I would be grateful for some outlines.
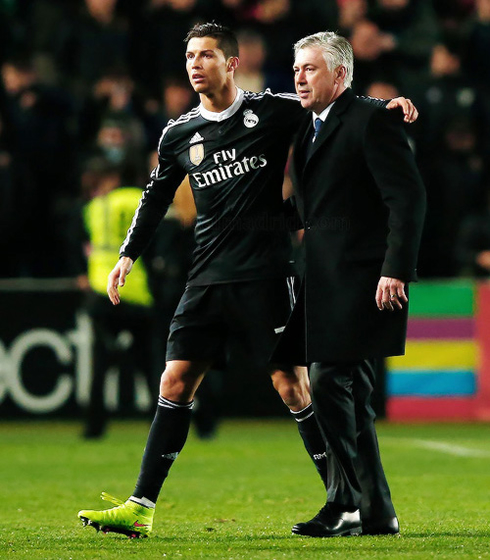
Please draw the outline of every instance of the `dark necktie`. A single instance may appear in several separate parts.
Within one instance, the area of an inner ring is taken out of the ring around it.
[[[314,122],[314,133],[311,139],[311,140],[307,146],[307,158],[309,158],[312,152],[315,141],[318,135],[323,122],[320,118],[316,118]]]
[[[323,122],[320,118],[316,118],[314,122],[314,133],[312,138],[312,142],[316,142],[315,141],[318,135]]]

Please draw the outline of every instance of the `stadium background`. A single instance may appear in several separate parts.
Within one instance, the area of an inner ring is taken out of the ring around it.
[[[120,169],[124,184],[144,186],[161,130],[169,118],[175,118],[197,102],[184,74],[183,37],[194,22],[214,19],[232,26],[238,33],[242,58],[236,81],[243,89],[293,91],[291,44],[302,36],[323,29],[336,29],[351,40],[356,58],[354,88],[357,94],[388,98],[401,95],[412,99],[421,113],[418,122],[406,128],[428,191],[428,211],[419,265],[420,283],[413,288],[407,357],[387,361],[388,416],[395,420],[432,419],[486,420],[490,419],[489,356],[490,305],[486,279],[490,272],[490,0],[261,0],[85,0],[4,0],[0,2],[0,310],[0,417],[78,416],[87,398],[91,363],[91,328],[82,304],[86,285],[73,257],[78,237],[72,228],[77,211],[94,196],[94,159],[102,158]],[[186,278],[184,253],[188,255],[193,213],[185,184],[169,220],[174,226],[173,244],[165,244],[165,227],[150,262],[162,315],[168,318],[175,300],[163,294],[178,292]],[[285,415],[267,380],[255,379],[252,371],[242,375],[236,371],[225,372],[221,414],[226,415]],[[134,394],[136,413],[146,415],[155,397],[139,379]],[[112,371],[106,389],[107,403],[117,412],[119,399],[118,372]],[[155,340],[155,360],[162,354]],[[285,195],[290,189],[286,176]]]

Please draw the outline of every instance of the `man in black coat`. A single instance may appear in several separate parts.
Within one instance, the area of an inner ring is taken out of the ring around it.
[[[309,364],[313,407],[327,446],[328,484],[328,502],[312,520],[293,526],[293,533],[318,537],[357,534],[377,534],[398,533],[399,526],[380,459],[374,423],[375,416],[370,403],[375,377],[376,359],[404,353],[408,308],[407,283],[416,279],[416,263],[425,212],[424,188],[398,115],[357,98],[349,87],[352,80],[353,64],[352,48],[345,39],[331,32],[323,32],[302,39],[295,46],[295,85],[303,107],[310,111],[299,131],[295,147],[292,172],[299,211],[303,218],[306,271],[300,297],[277,352],[296,362],[303,361]]]

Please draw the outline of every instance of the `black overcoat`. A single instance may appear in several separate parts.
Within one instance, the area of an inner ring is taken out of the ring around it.
[[[379,311],[375,301],[375,293],[380,276],[394,277],[408,282],[416,279],[416,264],[425,213],[425,190],[403,128],[403,118],[399,110],[386,110],[356,97],[348,88],[335,102],[312,148],[308,149],[312,135],[312,117],[309,113],[298,133],[291,169],[297,204],[305,227],[304,240],[306,268],[299,299],[277,349],[275,359],[298,363],[355,361],[404,353],[407,321],[407,306],[401,311]]]

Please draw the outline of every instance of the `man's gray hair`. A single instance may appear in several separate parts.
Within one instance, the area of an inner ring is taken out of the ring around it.
[[[324,31],[303,38],[294,44],[294,53],[296,58],[299,51],[304,48],[317,47],[321,49],[328,68],[331,72],[339,66],[344,66],[346,70],[346,75],[344,81],[344,87],[350,87],[353,77],[353,72],[354,58],[351,44],[343,37],[334,32]]]

